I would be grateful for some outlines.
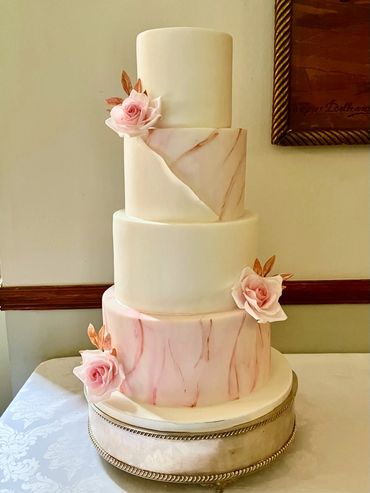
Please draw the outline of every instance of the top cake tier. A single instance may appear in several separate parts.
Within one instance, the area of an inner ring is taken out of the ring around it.
[[[228,34],[205,29],[180,27],[149,30],[137,35],[137,66],[138,76],[142,81],[151,98],[162,97],[162,117],[159,122],[158,126],[163,128],[170,127],[201,127],[220,128],[231,127],[232,77],[232,37]]]

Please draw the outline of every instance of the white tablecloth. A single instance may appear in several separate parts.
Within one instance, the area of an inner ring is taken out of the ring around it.
[[[72,375],[72,369],[79,361],[78,357],[49,360],[39,365],[10,405],[0,420],[0,493],[32,492],[37,493],[119,493],[164,492],[205,493],[206,489],[200,486],[188,486],[172,485],[151,482],[130,476],[105,463],[98,455],[87,434],[87,406],[82,393],[82,384]],[[289,451],[269,468],[231,484],[225,491],[232,493],[312,493],[370,493],[369,464],[369,395],[368,390],[369,356],[365,354],[304,354],[287,356],[298,376],[299,386],[296,403],[297,423],[297,436]]]

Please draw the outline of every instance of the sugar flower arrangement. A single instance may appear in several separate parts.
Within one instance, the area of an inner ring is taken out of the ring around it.
[[[85,384],[89,400],[95,403],[110,397],[111,393],[119,389],[125,377],[122,365],[118,362],[116,349],[111,347],[111,341],[110,334],[107,333],[104,324],[97,334],[94,327],[91,323],[88,327],[87,332],[91,342],[98,349],[80,351],[82,358],[82,364],[74,368],[73,373]]]
[[[135,136],[145,135],[149,129],[154,128],[156,123],[161,117],[160,111],[161,107],[161,101],[160,97],[151,100],[147,92],[143,89],[141,80],[139,78],[133,86],[127,73],[123,71],[121,77],[121,82],[123,89],[127,95],[125,99],[118,97],[113,97],[106,99],[107,104],[113,106],[110,111],[110,117],[105,121],[106,125],[116,132],[121,137],[127,135],[132,137]]]
[[[232,289],[232,295],[237,306],[241,309],[243,309],[259,323],[266,323],[285,320],[287,317],[278,301],[284,288],[283,282],[291,277],[293,274],[283,274],[267,277],[273,267],[276,257],[272,255],[263,266],[257,257],[254,263],[253,268],[247,267],[243,269],[239,279],[234,285]]]

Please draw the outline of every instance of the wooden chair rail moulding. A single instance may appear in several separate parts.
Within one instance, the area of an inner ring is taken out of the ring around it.
[[[91,285],[19,286],[6,286],[0,288],[0,310],[4,311],[15,310],[53,310],[101,308],[102,293],[111,285],[105,284],[95,284]],[[280,303],[287,305],[328,304],[361,304],[370,303],[370,279],[356,279],[354,280],[299,280],[286,282],[287,287],[284,291]]]

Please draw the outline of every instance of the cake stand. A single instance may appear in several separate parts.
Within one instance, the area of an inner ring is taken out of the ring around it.
[[[168,408],[139,404],[117,392],[108,400],[95,404],[89,401],[89,434],[99,454],[107,461],[119,469],[142,478],[171,483],[186,483],[222,486],[231,481],[264,468],[280,456],[289,446],[295,435],[294,399],[297,391],[297,378],[283,355],[272,348],[271,375],[268,383],[245,398],[214,406],[195,408]]]

